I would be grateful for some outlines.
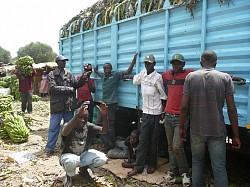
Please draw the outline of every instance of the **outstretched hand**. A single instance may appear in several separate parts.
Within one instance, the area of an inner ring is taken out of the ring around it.
[[[109,107],[103,102],[100,102],[100,105],[96,105],[97,109],[98,109],[102,116],[107,116],[108,112],[107,108]]]
[[[237,84],[240,85],[245,85],[246,83],[246,79],[239,77],[232,77],[233,82],[234,81],[237,81]]]
[[[79,115],[86,113],[85,112],[88,108],[88,104],[83,103],[79,110],[77,110],[76,115],[80,114]]]

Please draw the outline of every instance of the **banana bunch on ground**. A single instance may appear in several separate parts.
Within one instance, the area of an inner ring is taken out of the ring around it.
[[[3,139],[10,139],[10,137],[6,129],[4,124],[4,120],[0,117],[0,137]]]
[[[31,115],[26,113],[21,113],[23,114],[19,114],[23,117],[26,127],[30,129],[30,128],[33,124],[32,118]]]
[[[19,115],[15,112],[11,113],[6,113],[4,117],[5,119],[4,123],[6,131],[7,131],[9,136],[14,143],[18,143],[28,141],[29,134],[29,130],[25,124],[23,117]]]
[[[11,95],[1,95],[0,93],[0,113],[4,111],[11,111],[12,109],[12,103],[14,100],[13,96]]]
[[[15,65],[16,63],[17,67],[20,67],[19,71],[20,75],[29,76],[31,76],[33,72],[33,66],[32,66],[34,63],[34,61],[32,57],[28,56],[23,56],[25,57],[20,57],[16,60]]]

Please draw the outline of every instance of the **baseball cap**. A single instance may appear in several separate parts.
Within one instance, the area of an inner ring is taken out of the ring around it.
[[[65,61],[63,60],[67,61],[69,60],[65,57],[61,55],[60,55],[58,56],[57,56],[55,61],[57,62],[58,61]]]
[[[171,65],[174,61],[179,61],[185,63],[185,59],[184,59],[183,55],[176,53],[178,54],[174,54],[171,61],[170,60]]]
[[[150,54],[148,55],[146,55],[144,61],[144,62],[148,62],[152,63],[155,62],[155,58],[154,55]]]

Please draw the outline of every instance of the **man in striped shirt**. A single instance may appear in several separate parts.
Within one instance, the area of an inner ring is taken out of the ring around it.
[[[190,132],[192,156],[192,186],[195,187],[205,186],[204,175],[204,169],[205,151],[206,145],[208,146],[213,172],[215,182],[215,186],[226,187],[228,186],[226,166],[226,128],[222,108],[223,110],[225,99],[226,101],[228,114],[233,133],[233,140],[232,144],[234,148],[241,148],[241,143],[239,137],[237,112],[234,100],[234,87],[231,76],[225,73],[215,70],[217,62],[217,54],[213,51],[206,51],[202,53],[200,65],[201,63],[202,68],[194,72],[189,73],[186,78],[184,85],[184,89],[180,112],[179,131],[180,138],[185,141],[186,139],[186,131],[184,127],[186,117],[190,112]]]

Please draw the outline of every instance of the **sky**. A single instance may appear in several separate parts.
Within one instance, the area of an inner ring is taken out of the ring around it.
[[[73,17],[79,14],[81,10],[83,10],[89,7],[94,4],[97,0],[34,0],[0,0],[0,46],[11,53],[12,58],[16,57],[18,49],[32,42],[40,42],[48,45],[52,47],[53,51],[58,54],[59,52],[58,42],[59,40],[59,31],[62,26],[66,23]]]

